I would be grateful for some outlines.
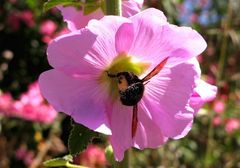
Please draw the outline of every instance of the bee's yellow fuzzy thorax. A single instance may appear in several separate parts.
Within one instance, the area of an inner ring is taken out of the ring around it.
[[[106,68],[101,74],[99,78],[99,82],[101,83],[103,87],[107,87],[110,95],[114,99],[118,98],[119,93],[119,90],[124,90],[127,88],[128,84],[128,83],[124,76],[123,77],[121,80],[122,83],[118,83],[118,79],[116,78],[111,78],[107,75],[107,71],[110,74],[116,74],[120,72],[131,72],[138,76],[139,76],[143,73],[150,67],[150,63],[140,62],[135,61],[134,57],[128,55],[124,53],[120,54],[119,54]]]
[[[118,79],[118,89],[121,91],[125,91],[129,85],[125,77],[126,76],[120,75]]]

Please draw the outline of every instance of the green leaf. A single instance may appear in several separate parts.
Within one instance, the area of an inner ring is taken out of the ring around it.
[[[63,166],[67,166],[70,161],[71,163],[73,159],[71,155],[67,155],[61,158],[57,158],[45,161],[43,164],[45,165],[43,166],[50,167],[56,167]]]
[[[84,13],[83,11],[84,15],[87,15],[95,11],[99,8],[100,8],[100,4],[96,3],[89,3],[85,5],[84,8]]]
[[[79,8],[82,4],[79,0],[49,0],[49,1],[44,3],[43,9],[45,12],[50,9],[59,5],[68,6],[74,6]]]
[[[86,148],[88,144],[93,138],[97,136],[97,133],[81,125],[75,124],[74,124],[69,137],[68,142],[68,148],[70,152],[70,154],[75,155],[82,151]]]

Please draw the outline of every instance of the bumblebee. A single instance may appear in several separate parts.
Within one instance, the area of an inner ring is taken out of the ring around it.
[[[132,126],[131,130],[132,135],[132,139],[135,136],[137,128],[138,119],[137,115],[138,109],[138,102],[142,99],[144,92],[145,85],[146,85],[153,76],[157,75],[167,62],[168,58],[168,57],[162,61],[149,73],[142,79],[141,79],[133,73],[131,72],[119,72],[116,74],[110,74],[107,70],[107,73],[108,77],[113,78],[117,78],[118,80],[118,87],[120,100],[123,105],[129,106],[133,106]]]

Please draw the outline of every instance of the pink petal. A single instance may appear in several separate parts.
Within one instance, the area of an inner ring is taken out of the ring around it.
[[[134,145],[133,144],[133,143],[131,135],[131,125],[132,111],[133,107],[131,106],[126,106],[122,105],[120,101],[116,101],[113,105],[111,119],[111,124],[112,136],[110,136],[110,141],[113,148],[115,158],[117,161],[121,161],[123,159],[124,155],[124,151]]]
[[[213,85],[209,84],[202,80],[199,80],[199,81],[196,88],[193,90],[195,91],[199,94],[204,101],[212,101],[216,96],[217,91],[217,87]]]
[[[59,6],[58,8],[61,12],[63,16],[65,22],[67,22],[69,30],[74,31],[84,27],[88,24],[89,20],[94,19],[101,19],[104,15],[101,9],[99,9],[92,13],[88,15],[84,15],[82,11],[80,10],[78,10],[74,7],[67,7]]]
[[[159,127],[162,130],[163,136],[174,138],[178,137],[182,137],[187,134],[190,129],[193,118],[193,110],[188,107],[188,102],[191,95],[195,86],[195,79],[198,74],[194,64],[190,63],[183,63],[169,69],[166,68],[161,71],[159,75],[154,76],[146,86],[145,93],[142,102],[147,109],[146,113]]]
[[[173,66],[180,63],[184,62],[189,59],[196,56],[202,52],[206,47],[206,43],[204,39],[195,31],[190,28],[184,27],[180,27],[168,24],[164,15],[162,12],[156,9],[151,8],[143,11],[130,18],[133,21],[135,38],[133,42],[132,47],[129,52],[130,55],[139,56],[141,60],[152,62],[155,66],[162,60],[167,57],[171,58],[168,61],[169,66]]]
[[[57,69],[62,70],[68,73],[74,74],[86,74],[90,73],[94,74],[98,71],[96,67],[95,67],[91,64],[89,62],[85,57],[86,56],[96,40],[97,36],[88,30],[86,29],[82,29],[82,30],[72,33],[60,36],[60,37],[55,39],[48,47],[47,52],[49,64],[53,67]],[[94,66],[98,66],[102,63],[100,63]]]
[[[57,69],[69,74],[95,74],[101,72],[98,70],[106,68],[106,65],[110,64],[113,58],[118,55],[115,48],[115,38],[116,32],[122,23],[129,22],[127,18],[112,16],[107,16],[100,20],[102,21],[93,20],[88,24],[87,28],[82,29],[71,33],[66,35],[63,35],[55,39],[49,46],[47,52],[50,65]]]
[[[213,100],[216,96],[217,92],[217,87],[213,85],[211,85],[202,80],[199,79],[197,83],[197,85],[195,89],[194,88],[194,92],[191,97],[189,102],[190,106],[194,109],[195,113],[207,102],[209,102]]]
[[[138,13],[142,7],[143,3],[144,0],[126,0],[128,1],[123,1],[122,4],[122,14],[124,17],[128,17],[133,16],[133,15]]]
[[[91,54],[94,55],[101,55],[101,59],[104,60],[105,66],[110,64],[115,57],[119,54],[116,50],[115,45],[116,42],[115,41],[116,32],[118,31],[120,26],[124,23],[128,23],[131,21],[128,19],[123,17],[113,16],[104,16],[100,21],[96,20],[91,20],[88,25],[87,28],[90,29],[93,33],[97,34],[97,38],[95,43],[92,47],[93,52],[92,50]]]
[[[122,52],[128,53],[128,52],[131,47],[134,36],[133,28],[133,24],[129,23],[125,23],[121,25],[118,30],[116,34],[116,42],[115,46],[118,53],[124,53]]]
[[[134,139],[135,142],[134,146],[137,148],[141,149],[148,148],[155,148],[163,144],[167,141],[167,137],[164,137],[162,132],[160,128],[158,126],[153,120],[153,119],[148,116],[146,110],[148,110],[148,108],[144,106],[145,105],[141,103],[138,107],[138,118],[139,122],[138,123],[136,135]]]
[[[43,95],[56,110],[63,112],[71,116],[77,123],[81,123],[89,128],[102,133],[107,134],[112,134],[108,126],[108,121],[107,117],[105,113],[105,105],[104,103],[107,99],[105,93],[106,93],[105,89],[101,87],[95,77],[88,75],[79,77],[75,77],[68,75],[56,70],[50,70],[41,74],[39,80],[40,88]]]
[[[167,137],[163,137],[162,133],[160,129],[146,114],[144,110],[145,107],[139,106],[138,115],[139,122],[138,123],[136,135],[132,140],[131,131],[132,117],[133,111],[133,107],[131,106],[126,106],[122,105],[120,101],[116,101],[118,102],[115,102],[111,110],[112,110],[111,121],[111,126],[112,134],[110,137],[110,141],[113,148],[114,153],[116,161],[121,161],[124,157],[124,153],[125,151],[133,146],[140,149],[149,148],[153,148],[159,146],[167,141]]]
[[[86,15],[83,14],[83,11],[77,9],[73,7],[67,7],[59,6],[58,8],[61,12],[65,21],[67,22],[69,30],[74,31],[82,28],[86,26],[90,20],[95,19],[99,20],[100,19],[105,15],[101,9],[98,9],[94,12],[90,14]],[[123,15],[124,17],[128,17],[140,12],[140,8],[141,8],[143,4],[143,0],[123,0],[122,5]]]

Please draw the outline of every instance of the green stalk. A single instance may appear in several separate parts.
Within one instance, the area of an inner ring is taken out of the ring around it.
[[[232,20],[233,9],[232,8],[232,4],[231,0],[230,0],[228,5],[228,9],[227,16],[223,21],[223,34],[221,47],[220,52],[220,58],[218,64],[218,69],[217,80],[218,84],[220,83],[223,76],[223,73],[225,65],[227,59],[227,55],[228,39],[228,32],[230,29],[231,24]]]
[[[122,16],[122,8],[121,10],[122,6],[122,1],[120,0],[105,0],[105,9],[106,15],[113,15]]]
[[[68,162],[67,161],[66,167],[71,168],[88,168],[88,167],[77,165],[72,164]]]
[[[223,76],[224,69],[227,58],[228,37],[228,32],[231,26],[231,21],[233,11],[232,8],[232,4],[231,0],[230,0],[228,4],[228,7],[227,16],[223,21],[223,35],[221,43],[220,56],[220,58],[218,64],[217,84],[219,86],[221,85],[221,81]],[[213,111],[211,111],[211,114],[209,120],[208,137],[206,149],[206,151],[204,163],[204,167],[208,168],[212,166],[211,163],[212,152],[214,144],[214,130],[212,121],[214,116]]]

